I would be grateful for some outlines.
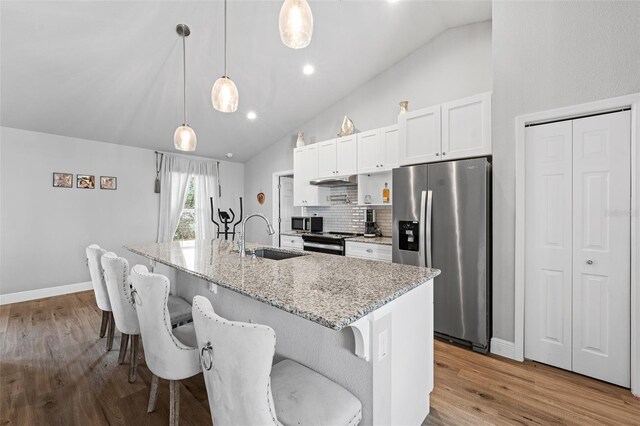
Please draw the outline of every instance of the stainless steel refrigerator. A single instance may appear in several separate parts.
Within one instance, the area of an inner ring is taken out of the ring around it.
[[[393,170],[393,262],[438,268],[443,272],[434,281],[434,327],[436,336],[470,346],[478,352],[486,353],[489,349],[491,317],[491,165],[487,158],[470,159],[403,167]]]

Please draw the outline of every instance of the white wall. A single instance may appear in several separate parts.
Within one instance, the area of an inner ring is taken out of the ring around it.
[[[85,247],[93,242],[128,258],[130,262],[148,263],[141,258],[126,251],[122,245],[156,242],[159,194],[154,194],[155,166],[155,154],[150,150],[2,127],[0,131],[0,262],[0,295],[90,281],[89,274],[85,264]],[[244,165],[235,163],[221,162],[221,180],[223,184],[222,208],[237,208],[237,197],[243,194]],[[97,189],[90,190],[72,189],[52,188],[52,172],[77,173],[96,175]],[[98,181],[100,175],[115,176],[119,179],[116,191],[100,190]]]
[[[262,213],[271,218],[271,196],[270,192],[272,172],[293,169],[292,150],[295,144],[295,133],[304,132],[307,143],[317,142],[335,137],[344,116],[349,115],[358,130],[367,130],[396,123],[399,109],[398,101],[409,100],[409,106],[411,110],[474,94],[491,90],[491,22],[487,21],[448,30],[343,98],[309,121],[292,129],[289,136],[279,140],[245,163],[245,193],[247,197],[247,211]],[[247,239],[266,244],[270,242],[263,225],[256,221],[248,225]],[[261,189],[268,197],[263,205],[257,204],[256,195]]]
[[[509,2],[493,1],[493,95],[492,106],[494,191],[493,195],[494,247],[493,287],[494,295],[493,329],[495,337],[509,341],[514,341],[514,307],[515,181],[515,117],[523,114],[623,95],[640,91],[640,2]]]

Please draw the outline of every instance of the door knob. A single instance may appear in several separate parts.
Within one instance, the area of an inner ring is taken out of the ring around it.
[[[593,261],[589,259],[590,260],[588,260],[585,262],[589,265],[592,265],[593,263]]]

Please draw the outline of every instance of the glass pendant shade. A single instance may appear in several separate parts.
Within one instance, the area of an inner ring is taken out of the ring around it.
[[[238,90],[234,82],[229,77],[223,76],[216,81],[213,86],[211,95],[214,108],[221,112],[231,113],[236,111],[239,103],[239,97]]]
[[[300,49],[308,46],[312,38],[313,26],[313,16],[309,5],[306,0],[285,0],[280,11],[279,20],[279,28],[281,40],[286,46],[295,49]]]
[[[184,124],[184,125],[178,127],[174,134],[174,145],[177,150],[186,151],[195,151],[197,142],[196,134],[188,125]]]

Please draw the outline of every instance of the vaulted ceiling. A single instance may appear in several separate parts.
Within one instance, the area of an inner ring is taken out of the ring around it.
[[[278,17],[281,1],[250,1],[230,0],[228,4],[228,72],[239,88],[240,102],[237,113],[225,114],[213,110],[210,98],[212,83],[223,74],[223,3],[219,1],[75,1],[63,2],[1,1],[1,125],[67,136],[168,151],[173,150],[173,132],[182,122],[182,44],[174,29],[177,23],[187,23],[192,31],[187,40],[187,94],[189,123],[198,136],[197,155],[221,158],[228,152],[234,152],[234,162],[246,160],[448,28],[491,19],[491,3],[487,1],[396,1],[309,1],[315,18],[312,44],[301,50],[288,49],[279,40]],[[316,68],[310,77],[301,72],[307,62]],[[246,118],[247,111],[256,111],[257,119],[251,121]]]

